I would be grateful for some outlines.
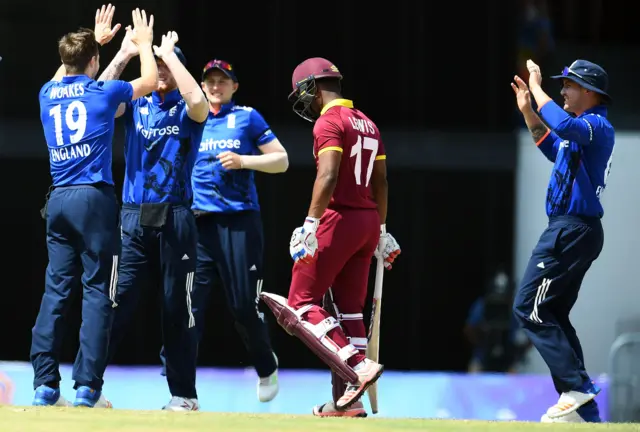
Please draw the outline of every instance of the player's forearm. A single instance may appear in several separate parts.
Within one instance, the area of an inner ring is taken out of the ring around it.
[[[145,87],[149,89],[148,93],[156,89],[158,85],[158,70],[151,43],[148,45],[139,46],[139,54],[141,65],[141,79],[145,85]]]
[[[308,216],[319,219],[324,213],[329,204],[337,183],[338,178],[337,174],[328,173],[323,175],[319,175],[316,179],[313,190],[311,205],[309,209]]]
[[[542,108],[545,104],[552,100],[544,91],[541,86],[537,85],[533,85],[535,86],[530,87],[530,93],[534,98],[538,107],[538,110]]]
[[[114,58],[107,67],[98,78],[98,81],[102,81],[115,80],[119,78],[132,57],[119,51]]]
[[[547,134],[548,130],[547,126],[546,126],[538,115],[531,107],[530,107],[522,111],[523,116],[527,127],[531,133],[533,139],[536,144]]]
[[[208,102],[198,83],[191,74],[180,61],[174,52],[169,55],[163,56],[163,60],[171,72],[175,80],[179,90],[190,112],[190,117],[194,119],[202,119],[203,122],[207,117],[209,112],[209,107]]]
[[[386,177],[373,182],[372,186],[373,192],[373,198],[377,205],[379,215],[381,224],[386,224],[387,213],[388,203],[388,183]]]
[[[243,169],[250,169],[272,174],[285,172],[288,168],[289,163],[288,160],[288,156],[286,152],[275,152],[259,155],[247,155],[241,156]]]

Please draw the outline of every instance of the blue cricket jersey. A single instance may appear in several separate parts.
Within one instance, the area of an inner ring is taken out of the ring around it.
[[[205,126],[192,175],[193,193],[193,209],[207,212],[230,213],[247,210],[260,211],[253,170],[226,170],[216,157],[220,152],[231,151],[240,155],[257,155],[262,153],[258,147],[268,143],[277,138],[259,112],[252,108],[238,105],[232,102],[222,106],[217,115],[210,112]]]
[[[61,81],[50,81],[41,88],[39,95],[40,115],[49,152],[50,170],[54,187],[87,184],[93,184],[102,182],[113,185],[112,168],[112,141],[114,130],[114,117],[120,103],[130,102],[133,95],[133,88],[130,83],[118,80],[108,81],[96,81],[85,75],[64,76]]]
[[[610,171],[615,139],[614,129],[607,119],[607,110],[605,106],[597,106],[574,118],[551,100],[540,108],[540,114],[551,130],[536,144],[549,160],[555,163],[548,187],[546,203],[547,216],[574,215],[586,217],[602,217],[604,213],[600,197],[606,186],[606,182]]]
[[[123,191],[123,202],[129,204],[156,203],[180,203],[189,204],[192,197],[191,173],[205,122],[200,124],[187,117],[187,105],[177,89],[166,94],[164,100],[154,91],[151,96],[144,97],[128,104],[125,114],[125,158],[126,164]]]

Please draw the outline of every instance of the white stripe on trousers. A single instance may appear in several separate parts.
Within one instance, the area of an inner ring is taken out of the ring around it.
[[[534,304],[533,310],[529,317],[530,320],[539,323],[544,322],[539,318],[538,311],[538,307],[541,302],[545,300],[549,287],[551,283],[551,279],[544,278],[541,284],[538,286]]]
[[[259,318],[263,321],[264,321],[264,315],[259,309],[260,294],[262,290],[263,284],[263,279],[259,279],[257,280],[256,289],[256,312]]]
[[[189,319],[188,324],[188,328],[191,328],[195,326],[195,319],[192,310],[192,305],[191,294],[193,286],[194,276],[194,272],[188,272],[186,279],[186,300],[188,312]]]
[[[263,279],[259,279],[257,280],[256,289],[256,303],[259,303],[260,298],[260,294],[262,290],[263,284]]]
[[[113,307],[117,306],[115,300],[117,288],[118,274],[118,255],[113,255],[112,269],[110,281],[109,292],[109,297],[112,302]]]

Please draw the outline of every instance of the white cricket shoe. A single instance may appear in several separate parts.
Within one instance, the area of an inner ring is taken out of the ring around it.
[[[258,378],[257,391],[258,398],[260,402],[268,402],[274,399],[279,392],[278,373],[278,361],[277,357],[274,352],[274,357],[276,361],[276,370],[272,374],[267,377],[262,378]]]
[[[549,418],[554,419],[565,416],[575,411],[585,404],[594,399],[600,391],[599,387],[592,382],[586,392],[572,391],[562,393],[557,403],[547,410],[546,414]]]
[[[199,411],[199,404],[197,399],[180,397],[176,396],[172,396],[172,397],[168,404],[163,407],[162,410],[175,411]]]
[[[364,393],[371,385],[377,381],[384,371],[384,366],[369,359],[365,359],[358,365],[354,369],[359,378],[359,382],[354,384],[350,383],[347,387],[345,392],[341,398],[337,401],[335,405],[338,410],[345,410],[351,407],[356,402],[357,402]]]

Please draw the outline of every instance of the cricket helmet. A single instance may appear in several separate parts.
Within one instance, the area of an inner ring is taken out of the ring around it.
[[[318,57],[307,59],[298,65],[295,69],[292,76],[292,83],[293,91],[289,94],[288,99],[293,105],[293,111],[306,120],[313,122],[320,116],[312,111],[311,105],[316,95],[317,90],[316,83],[316,79],[331,78],[341,80],[342,76],[337,67],[331,61]]]

